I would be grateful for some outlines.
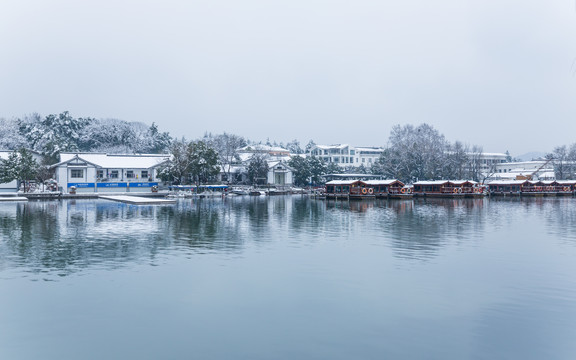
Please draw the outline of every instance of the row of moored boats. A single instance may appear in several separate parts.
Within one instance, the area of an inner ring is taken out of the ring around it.
[[[576,187],[576,180],[554,181],[513,180],[499,181],[493,181],[482,184],[474,181],[464,180],[449,180],[419,181],[409,185],[397,180],[335,180],[327,183],[325,188],[316,196],[329,199],[349,198],[353,199],[388,198],[405,199],[415,197],[479,198],[489,195],[500,196],[563,196],[574,195]]]

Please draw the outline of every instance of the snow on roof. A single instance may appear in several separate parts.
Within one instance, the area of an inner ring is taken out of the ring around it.
[[[398,182],[403,183],[398,180],[394,179],[391,179],[387,180],[372,180],[364,181],[366,184],[371,185],[389,185]]]
[[[576,184],[576,180],[557,180],[557,183],[563,185],[571,185]]]
[[[286,149],[281,147],[277,147],[261,144],[257,144],[253,145],[249,145],[239,149],[239,151],[247,152],[254,151],[259,151],[278,152],[288,152],[290,151]]]
[[[519,185],[523,184],[527,182],[527,180],[491,180],[493,181],[489,181],[485,184],[490,185]]]
[[[76,155],[81,159],[94,164],[102,168],[117,169],[147,169],[155,167],[168,160],[170,156],[166,154],[149,154],[127,155],[122,155],[99,153],[60,153],[61,162],[66,162],[73,159]]]
[[[354,177],[358,178],[365,177],[380,177],[381,175],[368,174],[356,173],[345,173],[343,174],[325,174],[325,176],[338,177]]]
[[[240,159],[241,162],[245,162],[250,160],[254,155],[253,153],[239,153],[238,155]]]
[[[293,171],[294,169],[290,167],[287,163],[281,160],[269,160],[268,163],[269,168],[272,168],[277,166],[280,165],[289,170]]]
[[[342,148],[350,146],[347,144],[332,144],[330,145],[314,145],[318,148],[325,149],[338,148]]]
[[[333,180],[328,182],[327,181],[326,185],[350,185],[361,181],[359,180]]]
[[[357,151],[379,151],[383,152],[385,149],[381,147],[355,147],[354,149]]]
[[[414,183],[414,185],[439,185],[444,184],[449,182],[449,180],[436,180],[432,181],[419,181]]]
[[[508,155],[504,153],[495,153],[483,152],[479,154],[481,155],[479,156],[485,156],[502,157],[507,157]],[[474,153],[468,153],[471,154],[476,154]]]
[[[474,185],[479,183],[475,182],[477,181],[468,180],[450,180],[450,182],[456,185],[462,185],[466,183],[469,183]]]
[[[10,154],[14,152],[12,151],[0,151],[0,159],[7,160]]]

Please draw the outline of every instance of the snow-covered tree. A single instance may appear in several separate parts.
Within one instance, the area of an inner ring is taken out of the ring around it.
[[[310,173],[310,178],[312,185],[320,185],[324,183],[322,178],[326,173],[326,166],[324,161],[316,157],[312,156],[306,158],[309,165]]]
[[[212,134],[206,134],[203,139],[208,142],[216,151],[218,154],[218,159],[224,171],[227,175],[227,179],[231,179],[231,170],[233,165],[239,163],[240,159],[238,150],[247,145],[247,141],[242,137],[224,132],[223,134],[213,136]]]
[[[553,152],[548,157],[553,159],[552,161],[554,168],[556,179],[561,180],[567,179],[570,172],[570,166],[568,161],[569,157],[569,151],[566,145],[561,145],[563,146],[558,146],[554,148]]]
[[[462,143],[457,141],[453,144],[448,144],[442,171],[442,178],[447,179],[466,179],[469,175],[469,165],[470,163],[468,154],[470,149]]]
[[[294,139],[286,144],[286,149],[289,150],[290,153],[295,154],[303,154],[304,152],[305,151],[301,148],[300,143],[297,139]]]
[[[419,180],[436,179],[442,177],[443,162],[445,157],[446,147],[446,140],[439,132],[430,125],[426,124],[422,124],[417,127],[412,125],[394,126],[390,134],[388,149],[384,152],[379,161],[379,165],[383,173],[395,175],[393,177],[405,182],[410,182]]]
[[[254,154],[250,160],[247,167],[247,173],[249,180],[252,184],[265,184],[267,180],[268,170],[269,170],[267,161],[266,160],[266,156],[261,154]]]
[[[138,142],[138,133],[146,133],[146,126],[141,123],[130,123],[116,119],[100,119],[93,121],[86,127],[82,133],[79,146],[81,151],[87,151],[113,153],[134,153],[133,149],[142,146]]]
[[[338,174],[343,173],[343,168],[338,165],[335,163],[331,162],[327,164],[325,168],[326,174]]]
[[[147,131],[148,146],[144,149],[143,153],[150,153],[157,154],[164,153],[168,150],[170,145],[172,141],[172,138],[168,132],[159,132],[158,127],[154,122],[150,127]]]
[[[21,182],[35,179],[38,172],[38,165],[32,155],[32,153],[24,148],[21,148],[13,152],[8,157],[8,159],[0,159],[0,183],[7,183],[16,180],[18,181],[18,187]]]
[[[157,175],[164,181],[171,182],[175,184],[186,184],[191,171],[192,161],[191,151],[192,153],[191,143],[182,138],[183,139],[173,141],[170,147],[171,158],[168,163],[157,170]]]
[[[316,146],[316,144],[313,140],[309,140],[309,141],[305,147],[304,151],[306,152],[304,153],[309,153],[314,146]]]
[[[294,156],[288,161],[288,165],[294,170],[293,175],[293,181],[296,186],[307,186],[309,183],[311,175],[308,161],[304,157],[298,156]]]
[[[213,181],[220,171],[220,167],[218,165],[218,153],[208,142],[201,140],[194,141],[189,144],[190,152],[190,174],[193,180],[198,184]]]
[[[26,147],[26,140],[24,136],[19,132],[19,124],[17,119],[9,120],[0,118],[0,149],[9,150],[15,150],[21,147]]]
[[[483,148],[477,145],[473,145],[470,150],[468,154],[468,172],[469,170],[468,178],[472,180],[477,181],[484,183],[487,178],[493,175],[496,170],[494,164],[487,174],[482,172],[482,166],[483,158],[482,160]]]
[[[19,121],[19,133],[24,136],[30,147],[48,157],[56,163],[60,152],[71,151],[78,151],[82,130],[95,120],[88,118],[73,118],[66,110],[58,115],[51,114],[40,120],[36,116],[31,119],[23,119]]]

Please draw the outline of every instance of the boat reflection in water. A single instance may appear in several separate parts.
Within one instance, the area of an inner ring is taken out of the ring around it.
[[[408,200],[319,200],[298,196],[179,199],[174,206],[132,205],[100,200],[0,203],[0,305],[0,321],[5,332],[0,337],[0,359],[67,359],[98,358],[146,359],[181,358],[184,353],[203,359],[464,359],[468,358],[499,359],[503,354],[512,359],[571,359],[574,354],[574,324],[576,320],[576,262],[576,200],[566,197],[515,199],[447,199],[427,198]]]

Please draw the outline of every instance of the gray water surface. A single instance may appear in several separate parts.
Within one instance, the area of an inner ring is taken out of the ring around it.
[[[136,206],[100,200],[0,203],[0,359],[486,359],[576,359],[576,198],[326,202],[298,196],[287,197],[184,200],[173,206]]]

